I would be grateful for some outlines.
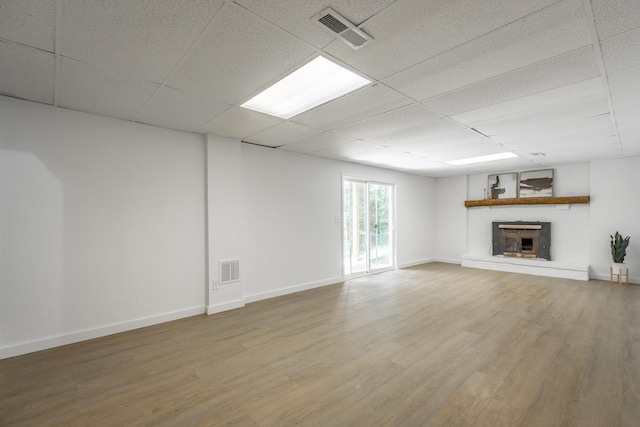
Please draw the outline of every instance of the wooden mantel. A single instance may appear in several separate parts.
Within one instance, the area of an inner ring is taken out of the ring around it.
[[[465,207],[469,208],[473,207],[490,206],[524,205],[531,205],[550,204],[554,205],[563,204],[588,204],[590,201],[590,196],[572,196],[570,197],[545,197],[523,198],[492,199],[478,200],[469,200],[465,201]]]

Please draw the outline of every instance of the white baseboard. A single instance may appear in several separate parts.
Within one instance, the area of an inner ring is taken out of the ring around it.
[[[266,292],[245,296],[245,301],[248,303],[267,299],[285,295],[316,288],[339,283],[345,280],[341,277],[337,277],[320,281],[307,283]]]
[[[92,329],[74,332],[68,334],[2,347],[0,349],[0,360],[25,354],[70,344],[132,330],[193,316],[203,314],[204,310],[204,306],[200,306],[191,308],[163,314],[110,325]]]
[[[427,259],[412,261],[404,263],[398,265],[397,268],[401,269],[403,268],[407,268],[424,264],[426,264],[438,261],[438,260],[434,258],[431,258]]]
[[[209,315],[244,307],[245,305],[245,299],[240,299],[233,301],[215,305],[209,306],[206,307],[206,314]]]
[[[461,260],[459,259],[437,258],[433,261],[438,262],[445,263],[461,265]]]

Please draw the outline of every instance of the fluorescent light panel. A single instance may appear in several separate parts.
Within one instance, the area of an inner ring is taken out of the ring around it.
[[[319,56],[241,105],[242,107],[281,118],[287,119],[329,101],[372,83],[371,81],[323,57]]]
[[[477,163],[499,160],[518,157],[517,155],[511,152],[505,152],[501,153],[482,156],[463,159],[458,160],[446,161],[447,164],[456,166]]]

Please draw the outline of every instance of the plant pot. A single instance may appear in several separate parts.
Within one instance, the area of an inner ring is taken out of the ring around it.
[[[626,263],[613,263],[612,261],[611,266],[611,268],[613,272],[613,274],[625,274],[627,269],[627,267]]]

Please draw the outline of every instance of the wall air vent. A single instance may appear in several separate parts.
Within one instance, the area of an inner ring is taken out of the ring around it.
[[[328,8],[311,18],[314,20],[323,28],[355,50],[359,49],[367,44],[373,39],[345,18],[341,16],[331,8]]]
[[[229,260],[219,261],[219,281],[220,285],[229,283],[236,282],[240,280],[239,264],[239,260]]]

